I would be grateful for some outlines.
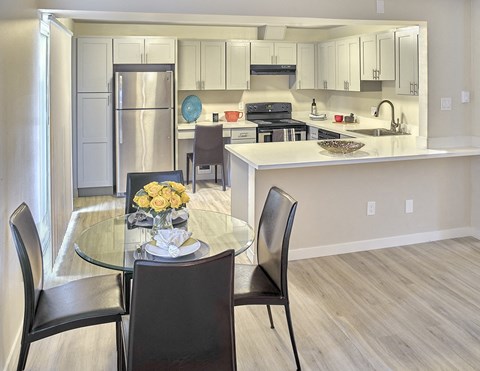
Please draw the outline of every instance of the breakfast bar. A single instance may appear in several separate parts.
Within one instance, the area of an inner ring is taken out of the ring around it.
[[[268,189],[274,185],[283,189],[298,200],[298,207],[290,244],[290,259],[300,259],[342,253],[374,249],[448,238],[470,235],[472,205],[470,196],[475,166],[478,166],[480,148],[473,147],[450,149],[419,149],[416,136],[376,137],[348,139],[361,142],[365,145],[356,152],[345,154],[330,153],[320,147],[316,141],[266,143],[227,145],[231,160],[232,215],[247,220],[250,225],[257,225]]]

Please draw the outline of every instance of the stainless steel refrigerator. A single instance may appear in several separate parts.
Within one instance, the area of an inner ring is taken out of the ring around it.
[[[173,72],[115,72],[115,120],[116,142],[116,191],[118,196],[125,194],[126,190],[126,175],[130,172],[145,172],[174,170],[174,103]]]

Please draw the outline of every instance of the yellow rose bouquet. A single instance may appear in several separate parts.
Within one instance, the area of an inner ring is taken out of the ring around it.
[[[160,213],[169,210],[177,210],[186,206],[190,199],[187,193],[184,185],[171,181],[162,182],[160,183],[155,181],[146,185],[136,193],[133,201],[138,209],[150,214],[154,217]]]

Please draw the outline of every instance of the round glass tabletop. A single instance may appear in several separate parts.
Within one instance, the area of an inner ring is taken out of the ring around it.
[[[250,247],[254,240],[253,228],[244,221],[223,213],[194,209],[188,209],[189,216],[187,221],[178,226],[192,232],[192,239],[200,241],[200,247],[192,253],[174,258],[153,255],[145,248],[151,239],[150,229],[136,226],[128,222],[128,215],[123,215],[102,221],[84,230],[74,243],[77,254],[85,260],[93,264],[107,268],[129,272],[133,272],[133,267],[135,260],[140,259],[167,262],[192,261],[215,255],[229,249],[234,249],[236,256]]]

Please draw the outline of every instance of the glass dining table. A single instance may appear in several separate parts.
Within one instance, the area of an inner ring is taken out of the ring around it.
[[[81,258],[95,265],[124,272],[129,274],[133,273],[134,262],[138,259],[166,262],[179,262],[196,260],[215,255],[229,249],[233,249],[236,256],[248,249],[254,241],[254,235],[253,228],[244,221],[227,214],[212,211],[193,209],[188,211],[188,219],[174,226],[185,229],[192,233],[191,238],[197,242],[198,247],[191,253],[173,258],[167,254],[157,255],[148,249],[149,243],[152,239],[148,225],[136,223],[130,214],[119,216],[102,221],[85,229],[74,242],[75,251]]]
[[[227,214],[211,211],[196,209],[188,209],[188,219],[173,224],[174,228],[184,229],[192,233],[191,238],[198,244],[198,249],[188,254],[176,257],[172,257],[165,254],[161,256],[150,253],[148,248],[152,241],[151,226],[148,221],[136,222],[133,214],[122,215],[105,220],[86,228],[74,242],[74,247],[77,254],[86,261],[95,265],[124,272],[123,284],[124,290],[125,309],[129,314],[131,289],[131,282],[135,261],[139,259],[165,262],[169,263],[191,261],[197,260],[218,254],[226,250],[233,249],[236,256],[245,251],[253,244],[254,238],[253,228],[244,221]]]

